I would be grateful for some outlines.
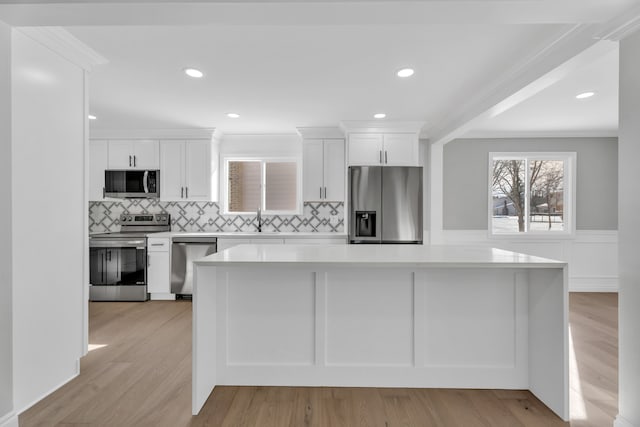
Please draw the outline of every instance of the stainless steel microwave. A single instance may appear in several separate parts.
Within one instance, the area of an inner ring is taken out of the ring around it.
[[[104,196],[116,198],[159,198],[159,170],[105,170],[105,187]]]

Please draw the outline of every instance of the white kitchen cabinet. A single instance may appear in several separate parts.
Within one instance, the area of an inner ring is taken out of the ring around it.
[[[233,246],[244,244],[284,244],[286,240],[276,235],[272,236],[268,234],[253,237],[229,238],[217,238],[217,251],[220,252]]]
[[[320,238],[285,238],[285,244],[294,244],[317,245],[347,244],[347,240],[346,237],[339,238],[337,237],[333,238],[327,237]]]
[[[104,172],[108,167],[108,140],[91,140],[89,146],[89,201],[100,201],[104,200],[104,181],[105,177]]]
[[[382,165],[383,138],[383,134],[349,134],[348,153],[348,160],[350,165]]]
[[[348,159],[349,165],[371,165],[394,166],[419,166],[419,161],[418,152],[419,148],[418,141],[418,134],[412,133],[386,133],[382,134],[349,134]]]
[[[308,201],[328,200],[335,201],[344,201],[345,174],[344,149],[344,140],[340,139],[310,139],[304,141],[303,150],[303,169],[304,173],[303,188],[303,200]]]
[[[147,290],[152,300],[170,300],[175,299],[175,295],[171,294],[170,281],[170,252],[171,242],[169,238],[148,238],[147,247]]]
[[[207,140],[199,141],[160,141],[160,188],[161,200],[166,201],[207,201],[211,199],[211,143]]]
[[[108,144],[108,169],[159,169],[159,142],[156,140],[110,140]]]

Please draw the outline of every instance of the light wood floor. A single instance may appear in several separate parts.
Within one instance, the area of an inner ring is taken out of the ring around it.
[[[92,350],[81,362],[81,375],[18,417],[21,426],[306,426],[555,426],[566,425],[527,391],[420,389],[245,387],[217,387],[198,417],[190,416],[191,382],[191,303],[184,301],[156,301],[144,303],[90,303],[90,344],[105,346]],[[617,294],[577,294],[570,297],[570,319],[575,358],[571,365],[572,426],[610,426],[617,411]]]

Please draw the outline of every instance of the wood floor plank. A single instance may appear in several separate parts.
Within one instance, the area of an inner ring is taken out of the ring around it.
[[[379,427],[404,426],[454,427],[485,426],[510,427],[565,426],[562,421],[527,390],[480,390],[304,387],[216,387],[198,416],[191,417],[191,303],[187,301],[153,301],[142,303],[90,303],[90,343],[107,345],[92,351],[81,360],[81,374],[19,416],[20,426],[140,426],[195,427],[208,426],[313,427],[338,426]],[[570,329],[575,353],[571,368],[571,426],[598,427],[611,424],[617,412],[617,294],[571,293],[570,298]]]

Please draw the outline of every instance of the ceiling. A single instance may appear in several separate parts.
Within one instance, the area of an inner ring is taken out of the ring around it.
[[[216,128],[225,133],[294,133],[296,127],[335,126],[346,120],[373,120],[373,113],[386,112],[386,121],[425,121],[424,134],[430,137],[545,133],[615,133],[617,128],[617,48],[606,49],[540,89],[530,92],[496,115],[485,114],[492,106],[540,79],[620,25],[638,9],[636,0],[544,0],[402,1],[248,2],[195,2],[177,9],[174,3],[105,4],[77,0],[68,4],[0,5],[0,19],[15,25],[60,25],[109,61],[94,67],[90,74],[90,110],[98,119],[91,121],[91,130],[130,129]],[[201,80],[184,76],[184,67],[196,67],[206,74]],[[394,72],[403,67],[415,68],[415,76],[399,79]],[[598,92],[594,97],[577,102],[574,95],[587,89]],[[228,111],[240,114],[240,119],[227,118]]]

